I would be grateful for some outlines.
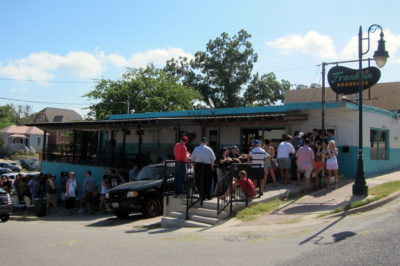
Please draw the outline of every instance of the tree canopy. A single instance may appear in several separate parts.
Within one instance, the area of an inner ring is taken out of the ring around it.
[[[219,108],[261,105],[273,104],[279,100],[283,100],[284,92],[290,88],[290,83],[284,80],[278,81],[273,73],[263,74],[253,73],[253,67],[257,60],[258,56],[255,52],[250,41],[251,35],[244,30],[240,30],[237,35],[230,36],[224,32],[215,39],[208,42],[205,51],[199,51],[195,53],[193,58],[181,57],[177,59],[170,59],[162,70],[151,65],[144,68],[132,68],[122,75],[122,79],[116,81],[103,79],[99,81],[94,90],[84,95],[99,102],[89,107],[89,115],[98,119],[103,119],[112,114],[128,113],[131,108],[137,112],[157,112],[177,110],[184,110],[207,106]]]
[[[244,94],[244,104],[247,106],[258,106],[269,105],[284,99],[284,92],[290,89],[291,84],[287,81],[283,80],[281,82],[277,81],[275,74],[273,73],[264,74],[260,76],[257,72],[253,77]]]
[[[7,127],[11,125],[24,125],[24,124],[33,122],[33,119],[35,115],[36,114],[32,112],[32,107],[28,105],[20,105],[16,106],[11,104],[6,104],[8,105],[0,106],[0,129]]]
[[[152,64],[144,68],[132,68],[122,75],[122,79],[116,81],[103,79],[99,81],[94,90],[84,96],[100,101],[90,107],[89,115],[100,119],[104,119],[111,114],[116,114],[127,113],[129,109],[139,113],[146,112],[156,112],[193,109],[194,102],[202,100],[201,94],[196,90],[179,83],[177,78],[167,74],[164,70],[156,68]]]
[[[206,46],[206,51],[200,51],[196,52],[193,59],[182,57],[178,59],[172,59],[167,62],[164,70],[174,76],[178,77],[183,84],[197,89],[202,95],[205,101],[211,99],[216,107],[234,107],[250,105],[255,105],[271,104],[279,100],[283,100],[283,93],[290,88],[290,82],[283,80],[280,82],[276,80],[276,76],[272,73],[260,75],[256,73],[252,75],[254,63],[256,63],[258,56],[254,51],[250,41],[251,35],[244,30],[240,30],[238,34],[231,37],[225,32],[214,40],[210,40]]]

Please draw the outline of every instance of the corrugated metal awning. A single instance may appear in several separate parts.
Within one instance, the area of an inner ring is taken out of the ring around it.
[[[105,120],[83,121],[60,123],[40,123],[28,124],[31,126],[35,126],[44,130],[85,130],[96,131],[113,128],[125,128],[142,126],[153,125],[165,125],[186,124],[190,124],[197,125],[206,122],[213,122],[217,121],[221,123],[225,122],[238,121],[270,120],[278,121],[299,120],[307,120],[308,115],[304,113],[293,112],[291,113],[275,113],[253,114],[223,115],[209,116],[211,115],[203,116],[166,117],[150,118],[139,118],[123,119]]]

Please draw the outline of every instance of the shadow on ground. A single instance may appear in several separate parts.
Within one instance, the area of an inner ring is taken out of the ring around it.
[[[131,223],[136,221],[143,220],[147,220],[143,218],[142,214],[133,214],[126,218],[118,218],[114,216],[105,218],[100,220],[97,220],[93,223],[86,225],[88,227],[106,227],[117,226]]]
[[[132,229],[124,232],[129,234],[136,233],[142,233],[146,232],[149,234],[159,234],[172,232],[177,230],[182,229],[178,227],[166,228],[161,228],[161,224],[160,222],[149,225],[135,227]]]

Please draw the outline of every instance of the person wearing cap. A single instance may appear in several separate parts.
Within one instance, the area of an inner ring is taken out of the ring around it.
[[[296,153],[295,149],[291,143],[290,143],[292,139],[290,135],[286,135],[282,142],[279,145],[277,149],[277,156],[278,166],[280,170],[281,178],[283,179],[283,183],[288,184],[289,182],[288,178],[289,172],[291,168],[291,163],[290,154],[294,154]]]
[[[187,149],[186,145],[188,141],[188,137],[187,136],[183,136],[180,140],[180,142],[176,143],[173,150],[176,163],[175,167],[176,171],[175,178],[175,193],[178,194],[182,194],[184,189],[184,185],[186,173],[186,164],[190,155]]]
[[[249,159],[251,159],[252,169],[253,167],[252,172],[253,178],[257,178],[259,181],[259,191],[260,195],[263,195],[265,183],[264,172],[264,166],[266,159],[270,159],[270,155],[262,148],[260,146],[260,141],[258,140],[253,140],[252,145],[253,143],[253,147],[249,153]]]
[[[247,159],[247,155],[245,154],[239,154],[239,149],[236,145],[230,147],[230,152],[228,153],[228,157],[232,158],[235,163],[242,163],[241,159],[242,160]]]
[[[211,173],[216,157],[212,149],[208,145],[207,147],[208,140],[205,136],[200,139],[200,145],[195,148],[190,158],[191,161],[195,162],[195,177],[197,186],[200,191],[200,196],[202,200],[207,199],[212,199],[211,182]]]

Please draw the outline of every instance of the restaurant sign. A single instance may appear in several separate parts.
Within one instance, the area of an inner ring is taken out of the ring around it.
[[[354,94],[358,92],[360,87],[359,74],[359,70],[340,66],[335,66],[329,70],[328,75],[328,82],[333,91],[338,94]],[[363,87],[363,90],[368,88],[374,85],[379,81],[381,74],[379,69],[375,67],[369,67],[363,69],[363,79],[362,83]]]

